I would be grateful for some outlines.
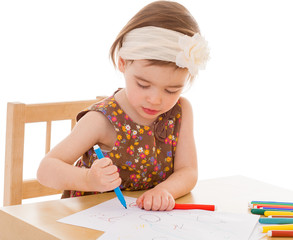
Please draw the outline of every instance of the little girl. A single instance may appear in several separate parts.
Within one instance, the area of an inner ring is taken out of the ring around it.
[[[180,96],[184,88],[193,80],[199,69],[203,68],[208,56],[207,42],[201,37],[197,23],[187,9],[178,3],[167,1],[156,1],[146,6],[135,15],[126,25],[118,35],[110,50],[110,55],[114,64],[125,77],[125,89],[119,89],[111,96],[91,106],[86,110],[78,114],[77,118],[78,122],[70,134],[44,157],[39,167],[37,176],[41,184],[58,189],[67,189],[62,197],[78,196],[109,191],[119,186],[123,190],[147,190],[137,200],[137,205],[147,210],[170,210],[174,208],[175,199],[189,192],[195,185],[197,181],[197,159],[193,131],[193,118],[191,104],[184,98]],[[97,157],[93,149],[96,144],[100,146],[106,158],[96,161]]]

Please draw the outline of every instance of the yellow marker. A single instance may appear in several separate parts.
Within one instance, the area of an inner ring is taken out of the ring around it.
[[[293,216],[293,212],[279,211],[265,211],[264,214],[265,216],[276,215],[280,215],[284,216],[282,215],[289,216]]]
[[[293,224],[283,224],[281,225],[276,225],[262,226],[261,229],[262,232],[265,233],[272,230],[293,230]]]

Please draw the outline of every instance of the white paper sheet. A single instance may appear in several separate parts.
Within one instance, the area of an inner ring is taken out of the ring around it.
[[[115,198],[95,206],[85,210],[76,213],[61,219],[57,221],[60,222],[69,224],[93,229],[102,231],[106,231],[111,228],[114,223],[124,218],[128,215],[134,212],[139,211],[143,211],[136,206],[136,198],[127,197],[125,196],[127,206],[127,210],[123,207],[117,198]]]
[[[150,211],[142,210],[135,206],[136,198],[125,197],[128,209],[123,208],[116,198],[59,220],[59,222],[100,230],[105,232],[98,240],[112,240],[116,239],[123,240],[145,240],[143,239],[151,240],[176,240],[180,239],[187,240],[195,240],[193,239],[204,240],[214,239],[221,240],[248,240],[252,233],[254,228],[258,222],[259,216],[256,215],[215,212],[199,210],[173,210],[168,212]]]
[[[196,239],[203,240],[229,240],[248,240],[258,220],[258,216],[246,214],[241,215],[239,214],[215,212],[211,212],[200,210],[174,210],[170,212],[148,212],[144,211],[140,212],[136,212],[123,218],[123,221],[115,223],[112,228],[112,230],[107,232],[100,237],[99,240],[112,240],[116,239],[123,240],[144,240],[157,239],[176,240],[180,239],[185,240],[192,240]]]

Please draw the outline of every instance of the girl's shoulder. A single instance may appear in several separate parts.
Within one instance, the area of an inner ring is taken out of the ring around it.
[[[182,108],[182,106],[184,106],[188,105],[191,106],[191,105],[190,101],[186,98],[181,96],[178,101]]]
[[[187,112],[191,111],[192,113],[192,105],[188,99],[184,97],[180,97],[178,102],[179,102],[181,109],[182,112]]]
[[[193,111],[191,102],[186,98],[184,97],[180,97],[180,102],[181,108],[182,120],[181,124],[185,125],[183,126],[188,126],[188,128],[191,128],[193,125]]]
[[[191,114],[191,117],[193,113],[192,112],[192,105],[188,99],[184,97],[180,97],[178,101],[174,107],[173,106],[173,111],[179,112],[179,114],[180,114],[182,118],[186,118],[188,116],[189,118]]]
[[[78,113],[78,114],[76,118],[78,122],[84,115],[90,111],[95,111],[103,113],[105,116],[111,107],[111,110],[117,106],[117,103],[114,97],[115,96],[110,96],[100,101],[95,103]]]
[[[112,149],[114,145],[116,138],[116,133],[113,127],[109,118],[109,114],[112,112],[115,105],[115,100],[113,96],[111,96],[100,101],[90,106],[79,113],[76,118],[78,122],[79,129],[81,129],[80,133],[81,132],[85,132],[88,134],[83,138],[92,139],[91,143],[92,142],[97,143],[101,146],[100,147],[106,150]]]

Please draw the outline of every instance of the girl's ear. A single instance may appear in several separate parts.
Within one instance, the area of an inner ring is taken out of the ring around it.
[[[119,56],[118,63],[118,68],[121,73],[124,73],[125,69],[125,64],[126,64],[125,60],[120,57]]]

